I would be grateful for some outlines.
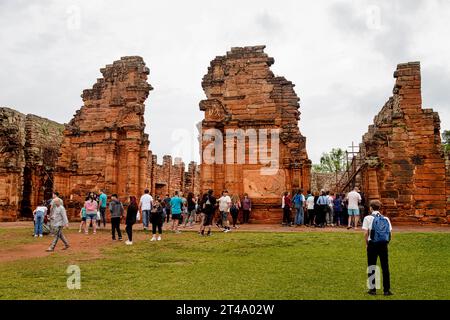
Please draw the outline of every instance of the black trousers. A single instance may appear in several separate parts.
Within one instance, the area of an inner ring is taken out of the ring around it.
[[[250,211],[251,210],[243,210],[243,223],[249,223]]]
[[[162,232],[162,221],[158,221],[160,222],[152,222],[152,234],[156,234],[157,228],[158,230],[158,232],[161,236]]]
[[[319,206],[319,207],[316,214],[316,225],[324,226],[326,222],[326,214],[328,209],[327,207],[329,206],[325,205],[321,205],[323,206]]]
[[[375,243],[369,242],[367,249],[368,267],[376,266],[378,257],[380,258],[380,262],[382,271],[383,279],[383,286],[384,292],[390,291],[390,276],[388,258],[388,243]],[[375,270],[368,271],[368,278],[373,277]]]
[[[119,217],[113,217],[115,218],[111,218],[112,232],[112,239],[113,239],[117,238],[115,237],[116,229],[119,239],[123,238],[122,237],[122,236],[120,228],[120,224],[121,218]]]
[[[132,230],[134,223],[128,222],[127,221],[126,228],[125,228],[128,238],[129,241],[132,241],[132,234],[133,230]]]
[[[230,210],[231,215],[232,217],[233,223],[233,227],[236,226],[237,220],[238,220],[239,210],[231,209],[233,210]]]
[[[315,210],[313,209],[308,209],[308,221],[310,225],[316,224],[315,223],[315,215],[316,217]]]
[[[291,211],[289,207],[285,206],[285,208],[283,208],[283,223],[289,224],[291,221]]]
[[[100,210],[100,220],[98,220],[98,226],[101,226],[102,221],[103,223],[104,228],[106,225],[106,207],[100,207],[99,212]]]

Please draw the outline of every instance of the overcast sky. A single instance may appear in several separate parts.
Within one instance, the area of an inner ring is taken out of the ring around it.
[[[338,147],[346,148],[352,141],[359,143],[368,126],[392,93],[394,82],[392,75],[398,63],[421,60],[424,107],[430,107],[439,112],[443,129],[450,129],[450,22],[450,0],[347,1],[250,1],[238,0],[146,1],[130,0],[124,1],[0,0],[0,106],[8,106],[25,113],[32,113],[66,124],[82,104],[80,96],[83,89],[90,88],[101,75],[98,69],[126,55],[141,55],[150,69],[149,81],[154,88],[146,103],[146,131],[150,134],[151,148],[162,159],[163,154],[181,155],[186,162],[199,159],[195,125],[203,118],[197,103],[205,97],[200,82],[213,57],[225,54],[232,46],[267,45],[266,52],[276,60],[271,70],[296,84],[295,90],[301,99],[301,133],[307,137],[308,153],[313,162],[318,162],[322,152]]]

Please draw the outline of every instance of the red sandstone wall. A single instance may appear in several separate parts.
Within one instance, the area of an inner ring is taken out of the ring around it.
[[[200,103],[200,109],[205,112],[205,118],[202,123],[201,133],[212,128],[221,130],[224,137],[226,129],[280,129],[279,173],[268,177],[260,174],[261,164],[250,164],[247,151],[245,164],[206,164],[202,158],[201,171],[201,191],[214,190],[218,196],[223,189],[228,189],[231,194],[242,195],[247,192],[254,202],[253,219],[263,222],[281,222],[280,198],[283,191],[298,188],[309,189],[311,164],[306,151],[306,139],[301,135],[298,125],[299,115],[299,99],[293,89],[294,85],[282,77],[275,77],[270,68],[275,60],[264,53],[264,45],[255,47],[233,48],[224,56],[215,57],[201,83],[207,98]],[[202,154],[210,142],[204,140],[201,144]],[[224,153],[226,149],[226,143],[224,142]]]
[[[450,223],[450,154],[447,155],[446,164],[446,195],[447,199],[446,206],[447,222]]]
[[[422,109],[420,63],[415,62],[399,65],[394,75],[396,82],[393,95],[375,118],[374,124],[369,127],[369,131],[363,138],[361,149],[365,155],[366,166],[362,173],[362,186],[369,199],[381,199],[387,214],[397,221],[447,222],[445,176],[445,163],[442,152],[440,136],[440,122],[438,114],[430,109]]]
[[[148,136],[144,132],[144,103],[152,87],[146,82],[149,71],[141,57],[125,57],[100,70],[104,77],[99,79],[92,89],[84,90],[82,96],[84,105],[66,127],[55,179],[56,188],[66,199],[68,210],[71,216],[77,215],[86,193],[104,188],[108,194],[117,193],[122,200],[126,200],[130,195],[140,195],[146,187],[150,187],[148,176],[148,149],[149,145]]]
[[[25,151],[24,153],[26,135],[25,130],[25,124],[26,116],[18,112],[8,108],[0,108],[0,199],[0,221],[15,221],[18,216],[20,208],[20,202],[22,198],[23,184],[23,171],[25,167]]]

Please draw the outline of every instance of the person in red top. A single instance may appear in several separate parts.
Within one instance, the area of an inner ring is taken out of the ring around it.
[[[282,225],[285,226],[290,226],[291,222],[291,209],[292,201],[291,203],[290,193],[286,191],[283,196],[282,199],[283,218],[283,222]]]

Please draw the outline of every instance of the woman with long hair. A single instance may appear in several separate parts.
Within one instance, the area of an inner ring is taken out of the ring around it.
[[[291,202],[290,193],[287,191],[283,193],[282,200],[283,217],[283,221],[282,225],[285,226],[290,226],[291,220]]]
[[[241,206],[241,202],[239,196],[235,195],[232,195],[232,199],[231,197],[232,202],[231,206],[230,211],[232,217],[232,221],[233,227],[234,229],[238,228],[237,223],[239,213]]]
[[[133,244],[132,235],[132,229],[137,220],[137,213],[139,209],[138,203],[137,202],[137,198],[134,196],[130,196],[130,203],[127,209],[126,222],[126,231],[128,238],[128,240],[124,243],[127,245],[131,245]]]
[[[98,203],[95,200],[95,196],[93,192],[89,192],[88,198],[85,202],[84,207],[86,211],[86,216],[87,220],[89,220],[93,227],[93,234],[96,234],[97,224],[96,222],[97,218]],[[86,223],[85,234],[88,234],[88,227],[89,225],[86,220]]]
[[[242,201],[243,217],[243,223],[249,223],[249,220],[251,211],[252,203],[247,193],[244,193],[244,197]]]
[[[151,241],[161,241],[162,232],[163,216],[163,209],[161,204],[159,200],[156,200],[150,214],[150,222],[152,225],[152,236]],[[158,230],[158,236],[157,238],[156,234]]]

